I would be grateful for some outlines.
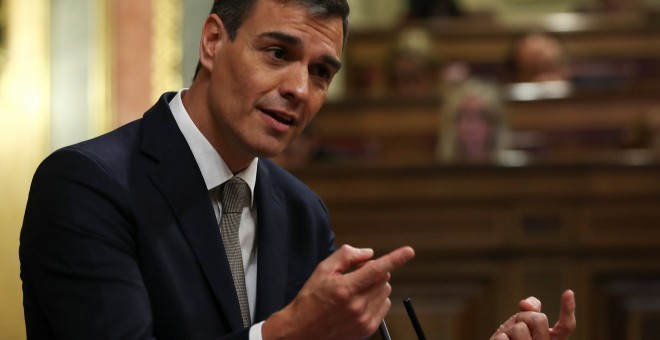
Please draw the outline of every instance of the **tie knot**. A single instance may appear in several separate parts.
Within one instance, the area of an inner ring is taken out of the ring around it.
[[[219,197],[222,205],[223,214],[226,213],[241,213],[244,207],[249,206],[250,200],[250,189],[246,182],[237,177],[232,177],[231,179],[222,184]]]

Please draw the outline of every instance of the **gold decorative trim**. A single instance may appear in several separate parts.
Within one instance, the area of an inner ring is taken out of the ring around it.
[[[1,73],[4,63],[6,54],[6,50],[7,24],[7,17],[6,0],[0,0],[0,71]]]
[[[0,211],[0,273],[18,273],[20,269],[16,256],[19,245],[19,234],[32,177],[37,166],[50,151],[50,119],[49,115],[51,82],[50,51],[50,0],[29,1],[19,0],[1,0],[5,11],[5,62],[0,75],[0,173],[3,179],[0,183],[0,191],[3,195]],[[18,275],[6,274],[0,282],[0,289],[3,293],[2,304],[0,311],[0,336],[4,339],[26,339],[22,307],[21,282]]]
[[[183,86],[182,69],[183,50],[182,43],[182,34],[183,10],[181,0],[152,0],[152,9],[154,16],[153,24],[152,53],[152,73],[151,77],[152,93],[152,99],[155,101],[163,92],[177,90]]]
[[[113,126],[112,87],[111,38],[110,33],[111,31],[109,18],[111,14],[109,0],[95,0],[95,16],[94,37],[92,47],[92,57],[93,63],[90,70],[91,86],[89,87],[90,117],[90,122],[89,127],[91,136],[96,136],[104,133],[110,130]]]

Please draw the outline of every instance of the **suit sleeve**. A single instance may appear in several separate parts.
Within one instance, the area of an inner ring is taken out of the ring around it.
[[[45,160],[36,172],[30,191],[20,242],[21,276],[23,283],[25,316],[28,339],[155,339],[149,295],[143,281],[137,259],[137,247],[130,206],[130,199],[111,173],[92,157],[73,148],[56,152]],[[231,339],[248,339],[247,331],[231,335]]]
[[[24,290],[24,305],[28,337],[42,338],[38,335],[67,339],[87,339],[98,338],[101,333],[105,338],[139,339],[151,339],[152,324],[148,294],[142,282],[140,271],[135,259],[136,247],[132,234],[129,210],[117,184],[101,165],[88,156],[74,150],[57,151],[43,162],[35,175],[31,188],[22,231],[20,248],[21,268]]]

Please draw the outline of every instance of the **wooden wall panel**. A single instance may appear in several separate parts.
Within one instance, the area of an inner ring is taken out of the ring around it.
[[[514,168],[487,166],[386,166],[355,164],[330,167],[308,167],[294,173],[322,197],[328,206],[338,242],[374,248],[379,255],[406,243],[416,248],[417,258],[392,274],[392,309],[387,319],[394,339],[415,338],[401,302],[404,297],[412,297],[429,339],[487,339],[500,323],[517,310],[518,301],[530,295],[539,297],[552,324],[558,317],[561,293],[569,287],[576,292],[578,325],[574,339],[655,339],[660,308],[660,216],[660,169],[657,165],[631,166],[613,164],[543,165]]]

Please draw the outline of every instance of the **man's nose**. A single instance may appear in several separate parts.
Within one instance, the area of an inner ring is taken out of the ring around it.
[[[309,93],[309,72],[307,68],[301,65],[299,66],[293,67],[285,72],[280,90],[282,96],[290,100],[303,101],[307,100]]]

